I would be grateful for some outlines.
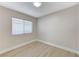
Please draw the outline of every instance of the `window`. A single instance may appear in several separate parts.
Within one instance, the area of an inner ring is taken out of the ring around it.
[[[21,34],[28,33],[32,33],[32,22],[31,21],[21,20],[23,19],[12,18],[12,33],[13,35],[18,34],[16,35]]]
[[[24,33],[32,33],[32,22],[28,21],[24,21]]]

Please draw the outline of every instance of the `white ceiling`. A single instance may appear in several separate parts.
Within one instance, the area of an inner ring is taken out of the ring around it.
[[[4,7],[12,9],[23,13],[26,14],[36,17],[39,17],[47,15],[51,13],[56,12],[63,9],[71,7],[78,4],[79,3],[73,2],[42,2],[42,5],[38,8],[37,8],[34,6],[33,6],[32,2],[0,2],[0,6],[4,6]]]

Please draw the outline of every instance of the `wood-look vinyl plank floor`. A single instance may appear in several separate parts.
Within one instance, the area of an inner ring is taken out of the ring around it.
[[[65,51],[65,50],[54,47],[40,42],[32,42],[34,43],[28,44],[19,48],[13,50],[5,53],[1,55],[0,56],[3,57],[78,57],[78,55],[74,53],[67,51]]]

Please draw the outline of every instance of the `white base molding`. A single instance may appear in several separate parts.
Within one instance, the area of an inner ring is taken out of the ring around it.
[[[58,45],[52,43],[42,40],[36,40],[38,41],[49,45],[55,47],[65,50],[70,52],[75,53],[79,55],[79,51],[74,50],[69,48]]]
[[[9,48],[3,49],[5,50],[0,50],[0,54],[2,54],[12,50],[23,46],[27,44],[29,44],[36,41],[37,40],[32,40],[27,42],[14,46]]]

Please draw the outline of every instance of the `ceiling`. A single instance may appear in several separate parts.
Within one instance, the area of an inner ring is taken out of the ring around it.
[[[47,15],[51,13],[53,13],[61,10],[67,8],[71,7],[78,4],[77,2],[42,2],[42,5],[41,6],[37,8],[34,6],[33,6],[32,2],[0,2],[0,6],[5,6],[3,7],[9,8],[13,10],[15,10],[23,13],[26,14],[30,15],[34,17],[39,17]]]

